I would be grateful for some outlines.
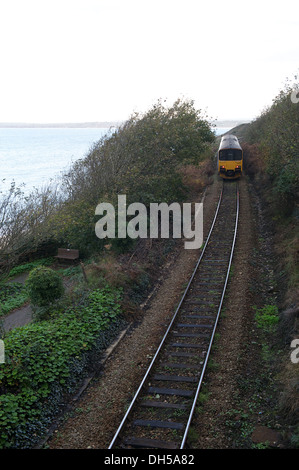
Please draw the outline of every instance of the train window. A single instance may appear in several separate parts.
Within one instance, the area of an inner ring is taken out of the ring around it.
[[[238,149],[224,149],[219,151],[219,160],[224,161],[241,160],[242,158],[242,151]]]

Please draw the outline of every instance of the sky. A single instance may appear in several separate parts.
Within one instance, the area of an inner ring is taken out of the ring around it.
[[[177,98],[194,100],[195,106],[212,119],[252,120],[261,113],[284,86],[286,79],[292,78],[299,68],[299,0],[254,0],[248,1],[224,0],[41,0],[0,0],[0,122],[20,122],[33,123],[116,121],[126,120],[135,112],[146,112],[159,98],[171,105]]]

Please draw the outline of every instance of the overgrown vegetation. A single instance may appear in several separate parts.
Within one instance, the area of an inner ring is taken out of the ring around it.
[[[52,321],[43,321],[12,330],[5,337],[5,351],[6,361],[0,369],[0,448],[15,447],[27,447],[38,439],[57,411],[58,405],[64,393],[69,392],[84,375],[88,360],[88,352],[93,350],[95,346],[100,349],[107,344],[107,339],[103,334],[109,326],[117,321],[120,314],[121,291],[107,287],[89,292],[81,305],[70,307],[52,312]]]
[[[288,287],[296,291],[299,286],[299,221],[299,107],[291,98],[294,91],[299,89],[299,83],[296,76],[294,83],[288,81],[284,88],[273,101],[272,106],[267,109],[252,123],[243,130],[244,161],[246,172],[262,196],[267,206],[268,212],[274,223],[279,229],[281,236],[279,243],[284,262],[288,272]]]
[[[260,328],[268,332],[272,331],[274,326],[276,326],[279,320],[278,311],[278,309],[276,305],[267,305],[263,307],[258,309],[259,308],[254,307],[255,313],[255,318],[258,328]]]
[[[298,89],[299,83],[296,78],[294,83],[287,82],[284,88],[273,101],[272,106],[265,110],[247,129],[245,136],[245,140],[249,145],[245,147],[245,162],[247,174],[252,178],[260,179],[267,186],[268,192],[268,200],[274,207],[278,216],[287,216],[294,215],[298,217],[297,209],[299,200],[299,105],[291,99],[293,91]]]
[[[207,157],[205,153],[214,139],[214,135],[206,118],[200,111],[196,110],[192,101],[177,100],[171,107],[165,107],[161,100],[143,115],[135,114],[116,131],[103,138],[91,148],[89,154],[84,158],[75,162],[68,172],[54,184],[41,189],[36,189],[27,196],[13,184],[7,194],[0,194],[0,270],[7,271],[13,266],[27,261],[29,257],[40,257],[54,254],[58,246],[79,249],[81,256],[85,257],[102,250],[105,242],[96,238],[94,231],[96,205],[103,201],[115,203],[119,194],[127,194],[127,203],[134,202],[143,203],[181,201],[188,195],[188,191],[186,169],[190,165],[194,166]],[[114,241],[114,247],[120,251],[127,250],[128,240],[122,240],[121,244]]]
[[[50,258],[37,259],[37,260],[18,265],[11,269],[8,274],[7,279],[12,278],[25,272],[28,272],[34,268],[38,266],[49,266],[53,264],[54,259],[50,257]]]
[[[14,283],[10,284],[0,283],[0,317],[21,306],[28,300],[28,295],[27,291],[21,283]]]
[[[297,78],[293,83],[287,82],[284,88],[273,101],[272,106],[264,111],[246,130],[244,134],[244,160],[246,172],[254,183],[267,205],[268,212],[280,234],[279,244],[284,266],[288,269],[288,286],[297,296],[299,285],[299,161],[299,108],[298,103],[293,102],[291,98],[294,90],[298,90],[299,84]]]
[[[29,325],[4,333],[6,363],[0,366],[0,447],[24,448],[35,444],[54,418],[66,394],[73,392],[91,365],[91,358],[109,344],[116,331],[138,312],[138,304],[143,300],[152,280],[150,271],[155,265],[155,275],[173,245],[166,239],[155,251],[145,239],[142,244],[128,239],[99,240],[95,234],[95,208],[101,201],[116,203],[118,194],[126,194],[128,202],[141,202],[147,205],[153,202],[182,202],[190,196],[190,192],[202,189],[210,167],[209,148],[215,137],[207,120],[195,107],[193,102],[177,100],[169,109],[160,101],[143,115],[135,114],[117,130],[94,145],[86,157],[76,162],[64,176],[54,184],[41,189],[36,189],[28,196],[13,184],[7,194],[0,194],[0,261],[2,313],[6,313],[25,300],[34,305],[34,318]],[[78,249],[84,264],[59,270],[50,269],[58,247]],[[26,286],[7,280],[31,270]],[[63,296],[61,278],[69,282]]]
[[[242,143],[244,151],[244,161],[246,173],[249,177],[263,204],[267,218],[271,223],[275,234],[274,243],[278,261],[276,267],[276,275],[280,285],[279,316],[268,306],[258,312],[258,322],[267,328],[279,319],[278,325],[279,337],[281,344],[285,349],[285,362],[280,377],[284,389],[281,395],[281,410],[285,412],[290,422],[298,423],[298,364],[290,363],[289,348],[292,339],[299,337],[299,326],[298,322],[299,308],[298,300],[299,286],[299,161],[299,103],[293,98],[298,96],[299,83],[296,75],[293,81],[287,80],[284,88],[275,98],[272,105],[263,112],[255,121],[241,129]],[[292,438],[295,442],[299,435],[295,433]]]
[[[62,199],[61,193],[59,193],[57,185],[50,185],[41,189],[36,189],[26,196],[21,188],[17,188],[13,182],[8,192],[3,194],[0,190],[0,274],[7,274],[13,267],[26,262],[31,262],[33,257],[40,258],[47,252],[50,256],[53,249],[51,244],[56,242],[53,239],[50,224],[50,217],[58,212]]]
[[[41,307],[43,307],[53,303],[63,295],[64,289],[61,277],[57,272],[50,268],[40,266],[33,269],[30,273],[28,278],[26,282],[26,288],[32,304]]]

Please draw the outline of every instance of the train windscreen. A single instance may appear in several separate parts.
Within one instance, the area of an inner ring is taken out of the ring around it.
[[[224,149],[219,151],[219,160],[223,161],[227,161],[242,160],[242,151],[238,149]]]

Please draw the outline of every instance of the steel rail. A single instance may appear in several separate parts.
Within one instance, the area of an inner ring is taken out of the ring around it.
[[[180,449],[184,448],[189,430],[195,408],[200,391],[206,368],[209,358],[214,338],[215,333],[220,315],[222,307],[230,272],[234,251],[235,244],[236,240],[238,226],[239,212],[239,194],[238,181],[237,184],[237,203],[235,224],[234,235],[231,250],[227,272],[223,289],[221,299],[219,305],[217,314],[209,345],[203,366],[197,388],[187,423],[184,434],[181,444]]]
[[[214,228],[222,200],[223,192],[223,187],[222,187],[215,213],[208,235],[199,258],[179,303],[166,331],[146,372],[123,418],[108,448],[111,449],[116,442],[122,430],[147,379],[166,339],[170,331],[188,291],[204,255],[207,246]],[[223,290],[212,334],[201,375],[199,381],[189,416],[180,449],[184,448],[189,429],[199,393],[210,353],[216,329],[222,306],[230,270],[236,238],[239,212],[239,192],[237,186],[237,211],[236,215],[234,235],[228,268]]]
[[[200,256],[181,299],[173,316],[164,336],[163,337],[153,358],[138,388],[118,428],[108,448],[111,449],[115,443],[138,397],[140,392],[141,391],[150,372],[162,347],[179,311],[185,297],[188,291],[197,270],[200,263],[202,259],[208,243],[216,221],[222,199],[223,193],[223,187],[222,187],[215,213],[213,221],[205,243]]]

